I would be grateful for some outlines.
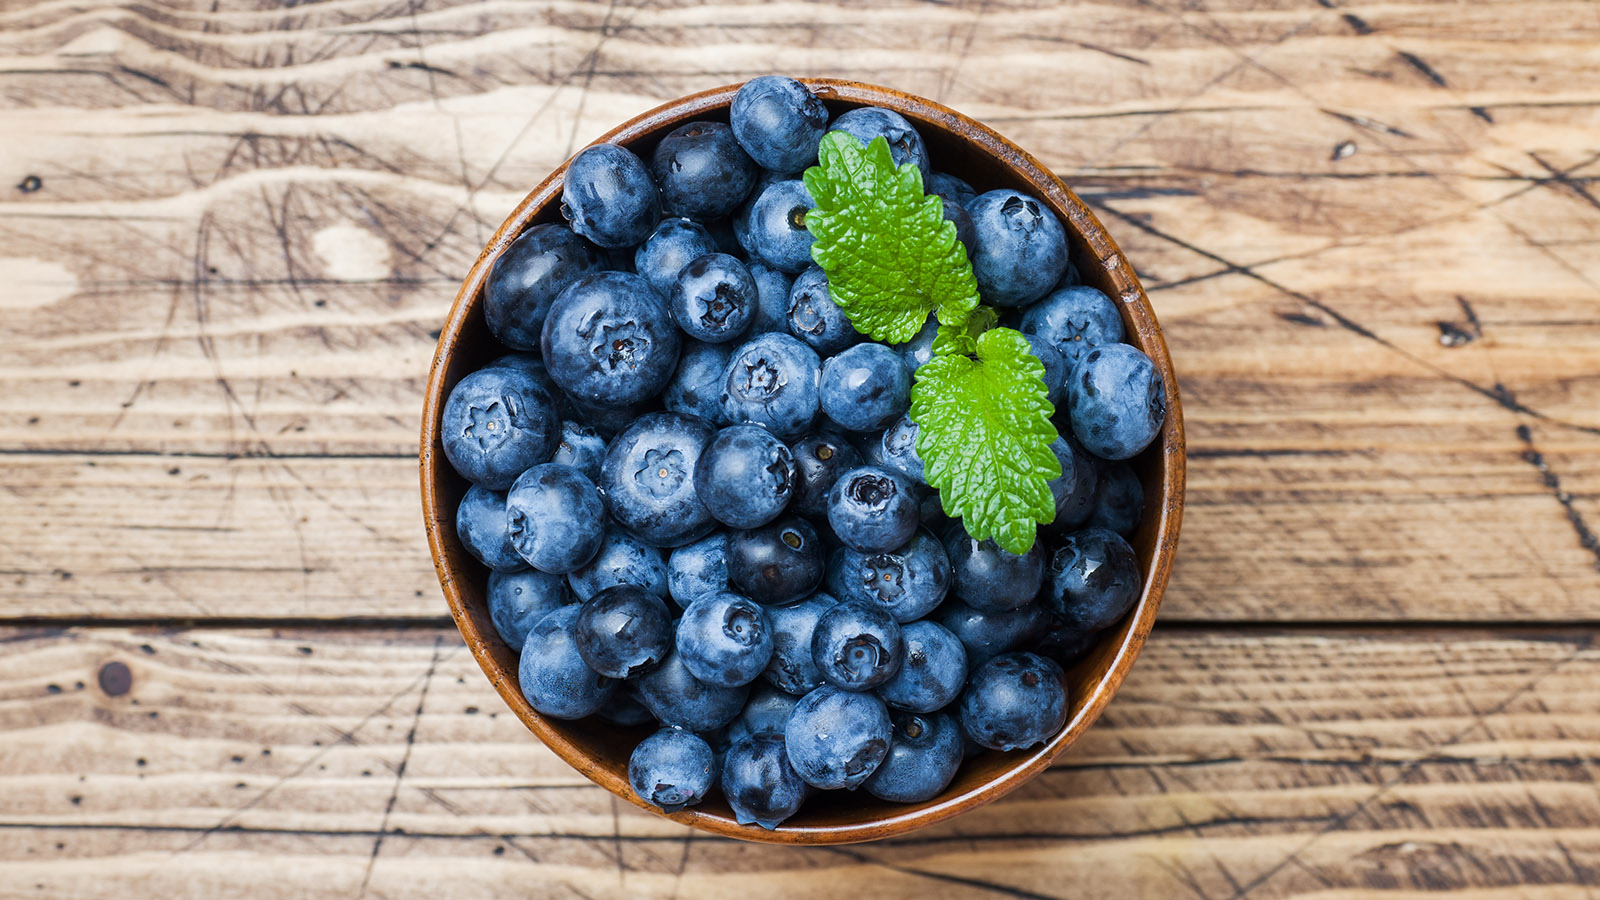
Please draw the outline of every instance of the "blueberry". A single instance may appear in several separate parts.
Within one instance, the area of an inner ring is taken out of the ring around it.
[[[852,585],[847,582],[844,563],[846,552],[850,549],[841,545],[836,547],[830,547],[825,566],[823,585],[823,589],[841,598],[848,597],[852,589]]]
[[[748,734],[783,734],[789,716],[800,697],[766,685],[758,685],[753,690],[737,723],[742,725]]]
[[[953,779],[963,759],[963,735],[956,721],[947,714],[921,715],[913,713],[898,713],[893,716],[894,731],[888,755],[863,786],[873,796],[892,802],[911,803],[927,801],[941,793]]]
[[[882,107],[862,107],[845,112],[836,118],[828,128],[829,132],[840,131],[850,134],[866,145],[879,136],[886,138],[892,158],[896,167],[913,162],[925,177],[929,172],[929,159],[921,137],[912,125],[898,113]]]
[[[669,214],[705,221],[721,218],[733,212],[750,192],[757,175],[757,166],[739,144],[729,126],[721,122],[699,121],[679,126],[662,138],[652,154],[651,173],[659,187],[663,209]]]
[[[618,682],[592,670],[579,654],[573,630],[580,608],[575,604],[561,607],[549,613],[533,625],[522,648],[518,674],[522,692],[532,707],[542,714],[561,719],[577,719],[593,714],[603,707],[615,692]]]
[[[722,377],[733,349],[727,344],[712,344],[691,340],[684,344],[676,372],[663,392],[662,401],[667,410],[685,415],[696,416],[713,425],[720,424],[726,421],[721,404]]]
[[[939,324],[936,316],[930,315],[918,333],[909,341],[894,345],[894,349],[899,352],[908,370],[914,372],[934,357],[932,346],[937,334]]]
[[[619,530],[613,529],[607,531],[595,556],[588,564],[568,575],[569,585],[579,600],[587,600],[599,591],[617,584],[635,584],[646,588],[659,596],[667,595],[666,566],[658,549],[643,543]]]
[[[653,400],[638,402],[619,407],[597,405],[574,397],[562,390],[560,403],[565,406],[564,414],[569,419],[580,421],[591,428],[604,440],[608,442],[643,415],[659,409]]]
[[[622,728],[639,728],[647,725],[652,727],[658,724],[653,714],[639,701],[630,684],[624,684],[612,697],[603,708],[596,713],[597,717],[606,722]]]
[[[725,524],[738,528],[754,528],[774,520],[789,503],[794,493],[795,461],[789,448],[764,428],[751,425],[736,425],[720,430],[701,453],[694,476],[700,498],[713,517]]]
[[[826,275],[821,268],[813,265],[799,274],[792,283],[787,314],[789,331],[815,350],[820,356],[831,356],[863,340],[864,336],[855,330],[846,314],[832,299]]]
[[[697,679],[707,684],[725,687],[736,687],[753,681],[766,667],[772,655],[772,637],[769,624],[761,606],[744,596],[726,591],[700,595],[686,608],[676,628],[677,647],[684,664]]]
[[[487,585],[487,605],[493,626],[504,642],[515,651],[520,649],[533,625],[546,614],[574,601],[564,577],[532,570],[511,573],[491,572]]]
[[[791,78],[767,74],[750,80],[739,89],[731,105],[730,120],[733,133],[747,154],[764,168],[780,173],[796,173],[816,163],[818,143],[826,130],[828,112],[822,101],[801,83]]]
[[[845,473],[838,479],[830,492],[827,513],[829,523],[841,541],[853,549],[864,551],[888,551],[900,546],[911,538],[919,524],[919,509],[912,482],[899,472],[875,466],[865,466]]]
[[[1047,389],[1046,399],[1054,408],[1061,409],[1070,369],[1066,361],[1054,344],[1039,335],[1024,335],[1033,354],[1045,368],[1042,379]]]
[[[1143,485],[1129,463],[1122,461],[1102,463],[1099,468],[1094,510],[1086,524],[1108,528],[1126,537],[1132,534],[1141,520],[1144,501]]]
[[[976,230],[977,248],[971,259],[979,290],[985,300],[997,306],[1022,307],[1041,299],[1056,283],[1067,266],[1068,254],[1065,233],[1054,213],[1039,200],[1010,190],[993,190],[980,195],[967,206]]]
[[[1057,532],[1073,529],[1083,524],[1093,512],[1094,508],[1098,471],[1097,462],[1067,437],[1058,436],[1049,446],[1061,466],[1061,474],[1048,483],[1055,503],[1055,518],[1049,527]]]
[[[1066,537],[1051,557],[1049,565],[1050,582],[1043,599],[1053,613],[1071,626],[1089,630],[1104,629],[1121,619],[1139,598],[1142,586],[1140,568],[1136,554],[1121,536],[1110,530],[1096,527],[1082,530]]]
[[[902,661],[901,630],[894,618],[883,606],[868,600],[853,599],[842,601],[827,610],[817,624],[812,643],[813,660],[826,681],[844,690],[857,691],[869,690],[889,680],[899,669]]]
[[[457,534],[462,543],[479,562],[496,572],[514,572],[527,568],[527,562],[517,554],[510,541],[504,494],[474,485],[468,489],[459,504],[456,519]]]
[[[484,369],[499,368],[508,368],[521,371],[528,375],[552,397],[556,399],[558,412],[560,410],[562,393],[549,376],[547,368],[536,352],[514,352],[499,356],[483,367]]]
[[[1056,289],[1074,286],[1083,284],[1083,280],[1076,263],[1069,257],[1066,269],[1061,278],[1056,285]]]
[[[764,189],[750,210],[746,227],[747,249],[773,267],[789,274],[798,273],[811,264],[811,249],[813,237],[805,225],[805,216],[816,205],[800,180],[775,181]]]
[[[1131,458],[1148,446],[1159,433],[1167,411],[1166,394],[1161,376],[1148,356],[1128,344],[1110,344],[1094,348],[1084,355],[1073,370],[1069,386],[1069,406],[1073,433],[1086,449],[1103,459],[1117,460]]]
[[[774,652],[763,677],[777,689],[798,697],[822,685],[826,682],[813,660],[812,645],[817,624],[827,610],[838,602],[833,596],[820,592],[792,605],[769,607],[767,611],[774,641]]]
[[[560,223],[531,226],[508,246],[494,262],[484,286],[483,305],[485,319],[492,334],[503,344],[521,350],[537,350],[542,325],[555,298],[577,277],[603,268],[602,254],[596,247]]]
[[[838,434],[822,431],[814,431],[799,438],[790,447],[796,470],[795,486],[789,509],[800,515],[817,518],[825,517],[829,493],[840,474],[863,465],[861,454]]]
[[[944,199],[942,203],[943,209],[943,217],[955,225],[957,241],[963,246],[966,255],[970,258],[974,252],[977,245],[976,240],[976,226],[972,217],[963,204],[951,199]]]
[[[705,227],[687,218],[670,218],[660,222],[646,241],[635,250],[634,259],[635,272],[647,280],[657,293],[666,296],[683,268],[691,261],[703,255],[719,250],[712,236]]]
[[[568,420],[561,423],[559,441],[549,462],[572,467],[592,481],[598,481],[607,443],[595,428],[579,422]]]
[[[954,521],[943,510],[937,492],[929,491],[923,497],[919,506],[920,515],[923,526],[933,532],[942,534]]]
[[[718,731],[708,735],[708,740],[716,740],[717,744],[713,749],[717,752],[719,760],[723,757],[728,746],[751,737],[752,733],[744,721],[742,715]]]
[[[763,169],[758,175],[749,197],[732,215],[728,220],[732,233],[740,251],[749,260],[748,264],[765,263],[756,249],[754,235],[750,225],[754,209],[761,196],[768,187],[779,181],[792,180],[791,176],[782,175]],[[733,250],[723,250],[736,255],[741,254]]]
[[[868,553],[848,548],[842,549],[840,578],[845,599],[860,599],[872,602],[887,610],[899,623],[912,622],[930,613],[944,600],[950,585],[950,567],[944,548],[927,532],[919,530],[906,544],[892,551]]]
[[[1124,327],[1116,306],[1105,294],[1095,288],[1084,286],[1072,286],[1055,290],[1023,312],[1019,329],[1026,335],[1041,337],[1056,345],[1070,370],[1087,351],[1097,346],[1120,343],[1124,334]]]
[[[608,450],[602,468],[601,487],[610,516],[632,535],[657,547],[675,547],[694,541],[710,532],[715,524],[696,490],[696,467],[714,430],[700,419],[667,412],[646,414],[616,438]]]
[[[886,468],[898,470],[915,484],[925,486],[925,467],[916,449],[916,442],[919,432],[918,426],[908,416],[904,415],[884,430],[879,441],[879,464]]]
[[[731,423],[760,425],[782,438],[789,439],[802,434],[815,419],[819,404],[818,387],[821,361],[814,350],[788,334],[768,333],[753,338],[734,352],[722,377],[721,404],[725,416]]]
[[[724,253],[710,253],[694,259],[681,270],[668,295],[669,310],[680,328],[692,338],[712,343],[725,343],[743,336],[748,330],[758,305],[758,289],[753,277],[738,259]]]
[[[680,338],[663,301],[642,277],[621,272],[605,272],[583,276],[571,284],[556,300],[542,329],[541,352],[554,382],[577,398],[597,405],[619,407],[654,396],[667,384],[677,366]]]
[[[495,491],[505,491],[526,468],[548,461],[560,435],[554,399],[527,369],[504,366],[481,369],[466,376],[452,389],[442,414],[440,429],[444,453],[456,472],[469,481]]]
[[[892,734],[892,726],[884,703],[873,694],[852,692],[827,685],[805,694],[791,713],[785,732],[785,742],[789,760],[795,771],[806,783],[822,789],[857,788],[879,766],[887,754]]]
[[[699,732],[706,732],[721,728],[734,720],[742,710],[749,692],[749,686],[725,687],[707,684],[696,679],[685,665],[679,652],[673,649],[659,667],[639,678],[636,682],[640,701],[664,724]]]
[[[628,767],[629,782],[638,797],[670,813],[698,804],[715,783],[718,773],[714,766],[714,756],[711,748],[703,738],[680,729],[668,727],[660,730],[640,742],[631,755]]]
[[[604,535],[604,506],[594,484],[575,469],[560,464],[548,463],[529,468],[513,485],[507,496],[506,506],[510,540],[517,553],[536,569],[554,574],[572,573],[594,558]]]
[[[716,532],[700,540],[675,549],[668,558],[667,573],[669,592],[680,607],[686,607],[702,594],[729,590],[727,553],[728,537],[725,532]]]
[[[1043,585],[1046,551],[1039,541],[1023,555],[1013,554],[997,546],[992,539],[975,540],[958,524],[950,527],[944,534],[944,548],[952,568],[952,594],[977,611],[985,613],[997,613],[1017,609],[1033,601]]]
[[[1050,616],[1039,604],[1030,603],[1016,609],[998,612],[982,612],[964,603],[957,601],[945,605],[937,615],[938,621],[961,641],[966,651],[969,669],[973,669],[994,656],[1034,644],[1044,635],[1050,624]]]
[[[806,520],[789,515],[756,529],[734,532],[729,538],[728,561],[730,581],[734,588],[762,604],[781,605],[796,601],[812,593],[821,582],[825,560],[821,542],[815,530]]]
[[[965,206],[977,196],[976,191],[964,180],[943,172],[931,172],[923,179],[926,193],[937,195]]]
[[[833,422],[853,431],[876,431],[886,427],[906,412],[910,402],[911,375],[896,352],[885,345],[871,342],[853,346],[831,357],[823,364],[819,384],[819,406]]]
[[[564,178],[561,207],[573,230],[593,243],[606,248],[625,248],[644,241],[661,217],[661,197],[643,162],[629,150],[614,144],[598,144],[581,151],[569,162]]]
[[[748,736],[729,747],[722,768],[722,789],[740,825],[755,824],[770,831],[797,812],[808,794],[808,787],[790,764],[783,736],[765,734]]]
[[[633,678],[651,670],[660,664],[672,647],[673,631],[670,614],[660,598],[644,588],[630,584],[620,584],[600,591],[583,603],[573,629],[579,652],[589,666],[601,674],[620,679]]]
[[[1055,662],[1033,653],[1019,652],[997,656],[975,669],[959,702],[959,715],[963,730],[977,743],[989,749],[1010,750],[1031,747],[1048,739],[1066,723],[1068,695],[1063,670]]]
[[[893,677],[878,688],[878,694],[890,707],[921,713],[932,712],[943,708],[958,696],[966,681],[968,670],[967,654],[960,640],[947,629],[933,621],[923,620],[902,625],[903,662],[900,669]]]
[[[715,219],[707,222],[703,225],[714,241],[714,251],[743,258],[746,254],[736,235],[733,225],[732,217]],[[747,204],[741,204],[739,209],[743,210]],[[759,176],[756,183],[760,183]]]
[[[1034,652],[1053,660],[1064,667],[1072,664],[1083,657],[1093,647],[1100,632],[1071,625],[1059,619],[1053,619],[1050,628],[1033,649]]]
[[[787,313],[789,296],[792,285],[792,277],[752,258],[746,266],[757,286],[758,303],[749,332],[751,336],[774,331],[788,333]]]

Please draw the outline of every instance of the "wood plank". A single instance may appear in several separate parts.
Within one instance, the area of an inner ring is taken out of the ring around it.
[[[1594,142],[1597,23],[1586,4],[1561,0],[1440,10],[1428,1],[1322,6],[1211,1],[1202,7],[961,3],[930,6],[723,3],[695,6],[338,1],[283,11],[266,4],[38,4],[1,11],[0,160],[16,187],[1,194],[0,486],[29,502],[0,507],[16,588],[0,595],[0,615],[254,616],[433,615],[439,608],[417,528],[412,467],[420,392],[437,325],[460,277],[503,212],[576,146],[621,119],[679,94],[770,70],[854,76],[921,92],[991,122],[1065,176],[1101,214],[1148,282],[1181,375],[1193,456],[1187,528],[1166,614],[1188,620],[1600,620],[1600,315],[1600,149]],[[135,532],[195,517],[253,526],[172,541]],[[232,486],[227,493],[173,491],[171,467]]]
[[[1001,802],[900,840],[831,850],[773,848],[698,836],[618,802],[568,769],[505,712],[453,632],[429,630],[312,631],[105,629],[0,631],[0,897],[88,895],[114,878],[139,895],[197,896],[248,883],[261,898],[335,892],[399,898],[468,891],[488,896],[525,896],[531,883],[551,897],[749,896],[751,891],[802,897],[835,896],[842,879],[873,896],[1080,896],[1089,884],[1103,897],[1246,897],[1583,897],[1600,869],[1600,722],[1593,715],[1600,658],[1592,630],[1275,633],[1158,631],[1102,721],[1055,768]]]
[[[427,549],[414,487],[416,464],[414,458],[279,458],[0,456],[0,481],[9,493],[1,509],[0,616],[80,620],[173,616],[190,619],[263,618],[330,619],[447,615]]]

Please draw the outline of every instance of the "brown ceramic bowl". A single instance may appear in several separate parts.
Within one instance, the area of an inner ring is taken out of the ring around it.
[[[461,378],[505,351],[491,338],[480,310],[484,282],[495,257],[529,225],[560,220],[559,202],[565,165],[556,170],[518,205],[484,249],[460,289],[441,335],[427,385],[420,446],[421,482],[425,524],[440,583],[462,636],[504,701],[541,740],[585,776],[625,800],[681,823],[745,840],[798,844],[838,844],[901,835],[992,801],[1034,777],[1087,730],[1120,686],[1150,631],[1171,571],[1182,511],[1185,466],[1184,437],[1177,381],[1157,320],[1133,270],[1104,228],[1073,192],[1031,156],[984,125],[933,102],[888,88],[831,79],[804,79],[835,114],[856,106],[879,105],[900,112],[918,128],[936,165],[983,190],[1010,187],[1040,198],[1065,222],[1074,261],[1086,283],[1099,288],[1118,303],[1130,341],[1149,355],[1165,379],[1171,408],[1159,439],[1134,461],[1147,498],[1142,523],[1132,542],[1143,569],[1144,589],[1136,608],[1069,671],[1070,705],[1068,723],[1044,745],[1010,753],[990,752],[969,759],[943,794],[925,803],[904,805],[879,801],[864,792],[817,792],[800,812],[774,831],[738,824],[718,791],[698,806],[668,816],[637,798],[626,780],[629,754],[648,729],[624,730],[595,721],[562,721],[541,716],[530,707],[518,688],[518,651],[504,644],[491,624],[485,598],[487,571],[465,551],[454,530],[455,509],[467,486],[444,459],[439,419],[450,390]],[[683,97],[630,120],[597,139],[625,145],[647,159],[658,139],[680,124],[700,118],[725,121],[738,84]]]

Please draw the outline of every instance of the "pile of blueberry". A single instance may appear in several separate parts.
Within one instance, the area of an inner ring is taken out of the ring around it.
[[[594,716],[623,727],[659,726],[633,752],[628,775],[639,797],[669,812],[700,802],[718,782],[741,823],[772,828],[796,812],[812,789],[858,788],[889,801],[923,802],[947,787],[966,754],[1034,746],[1062,728],[1069,708],[1064,669],[1131,608],[1141,590],[1139,563],[1125,538],[1139,524],[1143,490],[1126,461],[1150,443],[1164,413],[1160,379],[1145,355],[1125,343],[1117,307],[1100,291],[1077,283],[1060,222],[1039,200],[1005,189],[979,194],[958,178],[931,170],[921,137],[903,117],[884,108],[856,108],[831,120],[822,102],[796,80],[767,76],[747,83],[732,104],[731,123],[693,121],[665,135],[646,161],[620,145],[602,144],[581,151],[568,166],[561,202],[567,223],[531,226],[503,251],[485,283],[484,312],[491,331],[511,352],[459,381],[443,410],[444,453],[470,486],[457,512],[459,539],[490,571],[487,600],[496,630],[520,654],[520,688],[540,714],[567,719]],[[929,358],[935,323],[900,347],[867,342],[830,298],[827,278],[810,260],[805,218],[812,201],[799,177],[828,129],[887,139],[897,163],[916,163],[968,249],[983,295],[1029,337],[1058,410],[1056,518],[1024,556],[975,539],[942,513],[914,447],[918,426],[905,416],[915,369]]]

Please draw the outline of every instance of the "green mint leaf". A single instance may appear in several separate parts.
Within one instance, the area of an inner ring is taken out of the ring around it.
[[[953,323],[941,322],[936,332],[934,341],[931,348],[934,355],[957,354],[971,355],[977,353],[977,339],[998,323],[998,314],[992,307],[981,306],[972,310],[966,320]]]
[[[911,339],[935,309],[942,323],[962,321],[978,303],[978,289],[964,247],[956,239],[955,225],[944,219],[941,198],[924,194],[920,172],[913,163],[895,167],[886,141],[880,136],[864,147],[857,138],[842,132],[829,132],[819,142],[819,164],[806,170],[802,179],[817,207],[806,215],[806,226],[813,236],[812,257],[827,275],[831,294],[857,330],[881,342],[896,343]]]
[[[1058,434],[1049,419],[1053,409],[1047,400],[1042,367],[1022,333],[1005,327],[986,331],[975,340],[976,359],[956,354],[937,356],[917,369],[909,417],[919,425],[916,449],[924,463],[927,482],[938,489],[945,513],[962,518],[965,528],[975,539],[993,538],[1000,547],[1017,554],[1026,553],[1036,541],[1036,523],[1052,522],[1056,508],[1047,482],[1061,475],[1060,463],[1048,447]]]

